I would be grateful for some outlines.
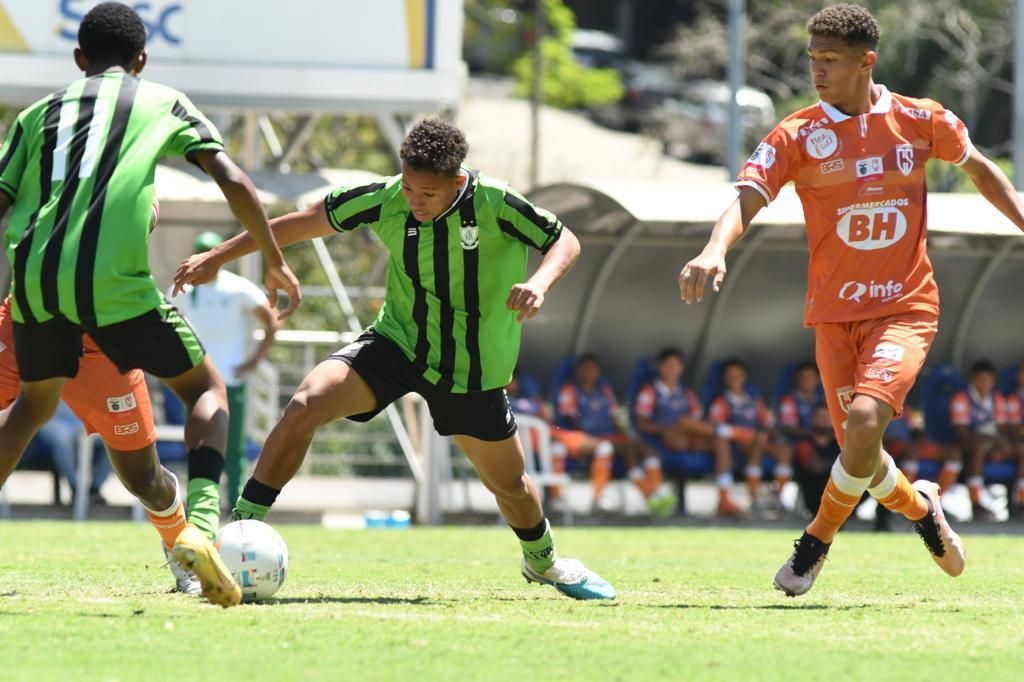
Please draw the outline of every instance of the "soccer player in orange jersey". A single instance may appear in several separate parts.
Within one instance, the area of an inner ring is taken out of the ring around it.
[[[792,180],[804,209],[810,255],[804,324],[815,329],[817,358],[834,427],[843,450],[832,470],[818,514],[795,545],[795,551],[775,576],[775,586],[791,597],[808,592],[819,573],[834,537],[866,489],[882,505],[911,519],[936,563],[952,577],[964,570],[964,549],[942,514],[937,484],[921,480],[911,484],[882,449],[883,432],[894,415],[899,413],[937,331],[938,292],[926,250],[926,161],[934,158],[961,166],[984,197],[1024,231],[1024,207],[1004,174],[971,144],[963,122],[937,102],[894,94],[872,80],[880,29],[872,16],[860,6],[843,4],[825,8],[807,23],[810,74],[821,102],[786,117],[760,144],[739,174],[737,199],[724,211],[702,253],[685,265],[680,274],[681,297],[688,303],[702,299],[707,283],[718,292],[726,273],[725,254],[741,237],[754,216]]]

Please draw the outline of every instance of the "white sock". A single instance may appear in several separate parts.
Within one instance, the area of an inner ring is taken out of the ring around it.
[[[600,458],[612,457],[614,453],[614,447],[611,442],[604,440],[599,442],[594,451],[594,456]]]
[[[897,469],[890,461],[884,478],[877,486],[868,488],[868,491],[871,496],[878,500],[888,497],[896,488],[898,477]]]
[[[725,473],[721,473],[716,476],[716,480],[717,484],[720,489],[726,489],[731,488],[734,482],[733,477],[731,472],[727,472]]]
[[[831,478],[836,487],[845,494],[850,496],[859,498],[869,486],[872,476],[864,477],[856,477],[848,473],[843,467],[840,458],[837,458],[831,472]]]

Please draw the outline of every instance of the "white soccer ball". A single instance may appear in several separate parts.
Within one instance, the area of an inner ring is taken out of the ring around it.
[[[266,523],[255,520],[239,520],[224,526],[218,534],[215,545],[227,567],[241,588],[243,602],[254,602],[264,600],[275,594],[285,580],[288,561],[288,551],[284,540],[276,530]]]

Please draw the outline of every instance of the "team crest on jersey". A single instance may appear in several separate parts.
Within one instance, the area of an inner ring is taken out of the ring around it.
[[[463,225],[460,229],[461,242],[464,250],[473,250],[478,247],[479,229],[477,225]]]
[[[825,128],[821,128],[812,133],[807,137],[806,146],[807,153],[812,157],[816,159],[821,160],[828,158],[837,152],[839,147],[838,137],[835,132],[830,129]]]
[[[854,395],[854,386],[850,385],[837,388],[836,393],[839,404],[844,413],[849,413],[849,409]]]
[[[914,168],[914,147],[910,144],[901,144],[896,146],[896,155],[897,167],[904,176],[909,176]]]

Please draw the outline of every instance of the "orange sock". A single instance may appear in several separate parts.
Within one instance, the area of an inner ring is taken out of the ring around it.
[[[598,500],[612,478],[613,460],[611,454],[603,454],[600,444],[592,460],[590,472],[594,500]],[[611,447],[610,443],[606,444]]]
[[[186,519],[185,508],[179,496],[175,495],[175,500],[170,508],[162,512],[155,512],[147,509],[147,514],[151,523],[161,537],[165,548],[170,549],[174,546],[175,541],[186,525]]]
[[[824,543],[831,543],[839,529],[852,513],[870,482],[871,477],[861,478],[851,476],[843,468],[838,459],[833,468],[826,487],[822,495],[820,507],[816,516],[806,529],[808,533]]]
[[[895,487],[888,495],[878,498],[878,502],[885,508],[903,515],[911,521],[917,521],[923,519],[929,512],[928,505],[924,498],[912,485],[908,478],[898,469],[894,467],[890,470],[895,472]]]
[[[941,491],[947,491],[957,482],[962,467],[959,462],[947,461],[943,466],[939,474],[937,482]]]
[[[657,492],[663,482],[663,475],[660,461],[655,457],[650,457],[645,462],[645,475],[652,494]]]

